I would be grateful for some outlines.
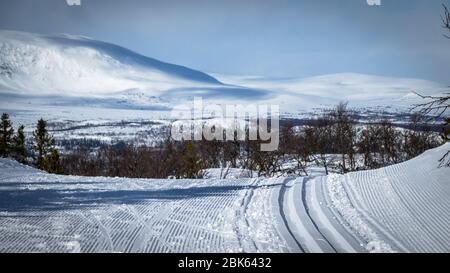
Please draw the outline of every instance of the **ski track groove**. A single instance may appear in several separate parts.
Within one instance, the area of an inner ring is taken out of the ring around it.
[[[283,223],[287,230],[289,234],[293,239],[297,245],[301,252],[305,253],[306,251],[305,249],[297,237],[292,230],[291,225],[289,225],[288,217],[286,215],[286,209],[284,203],[285,203],[286,193],[286,186],[285,188],[284,185],[279,189],[280,192],[278,200],[279,204],[281,218],[283,219]],[[285,184],[292,180],[295,178],[285,179],[284,184]]]
[[[330,202],[327,197],[322,188],[324,185],[323,177],[312,178],[308,183],[309,185],[309,194],[307,196],[305,191],[306,204],[308,204],[308,196],[309,196],[310,207],[308,206],[312,211],[310,217],[316,224],[316,228],[319,230],[323,237],[327,238],[329,244],[335,252],[346,252],[353,253],[363,250],[359,248],[360,244],[359,238],[347,229],[342,223],[335,212],[331,210],[329,206]],[[354,247],[356,243],[358,247]],[[339,231],[337,227],[340,227]]]
[[[310,213],[310,208],[307,202],[306,197],[306,190],[307,184],[310,179],[308,178],[304,178],[303,181],[302,185],[301,194],[302,205],[304,206],[306,214],[313,225],[314,227],[320,235],[321,236],[320,240],[322,240],[324,240],[327,244],[333,251],[334,252],[338,252],[335,248],[326,237],[319,228],[317,224],[313,218]],[[319,239],[316,238],[316,240],[319,240]]]
[[[286,180],[284,186],[285,190],[283,193],[284,197],[282,199],[283,203],[282,205],[285,222],[290,230],[291,234],[300,245],[298,246],[305,252],[322,252],[326,251],[326,247],[320,246],[318,240],[325,240],[320,234],[319,230],[315,228],[315,225],[312,218],[308,217],[306,210],[307,209],[302,199],[302,192],[304,185],[304,178],[300,178],[293,180]],[[295,202],[296,198],[300,201]]]
[[[373,245],[364,247],[364,243],[380,243],[380,247],[405,252],[450,252],[450,189],[448,185],[449,169],[437,169],[432,163],[440,154],[427,152],[416,159],[377,170],[356,172],[332,177],[333,185],[349,198],[335,207],[332,198],[339,195],[331,195],[327,177],[289,178],[277,178],[265,179],[257,178],[190,180],[162,180],[128,179],[100,177],[96,178],[50,175],[5,159],[0,160],[0,252],[236,252],[351,252],[378,249]],[[362,235],[346,218],[337,208],[343,204],[355,210],[357,219],[362,221],[371,236]]]

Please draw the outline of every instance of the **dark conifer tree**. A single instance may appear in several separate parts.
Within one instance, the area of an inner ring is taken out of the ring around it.
[[[7,113],[3,113],[1,117],[0,128],[0,156],[2,157],[6,157],[10,155],[12,146],[12,139],[14,132],[13,127],[12,129],[12,124]]]
[[[17,134],[14,136],[13,141],[13,157],[19,162],[24,164],[27,160],[27,154],[25,144],[24,126],[23,125],[18,128]]]
[[[37,167],[43,170],[54,173],[60,173],[61,169],[60,160],[58,151],[54,148],[55,142],[52,136],[50,136],[47,129],[47,125],[46,121],[41,118],[38,122],[36,130],[33,132],[34,140],[34,147],[36,154],[35,163]]]

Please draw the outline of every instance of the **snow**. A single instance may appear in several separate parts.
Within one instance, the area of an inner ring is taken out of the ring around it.
[[[277,239],[273,221],[258,222],[251,219],[259,220],[259,212],[254,215],[252,207],[260,208],[260,202],[267,201],[260,194],[268,194],[264,187],[259,185],[262,181],[251,179],[222,180],[218,179],[198,180],[152,180],[97,177],[79,177],[50,175],[2,158],[0,164],[2,171],[0,177],[1,214],[0,227],[1,233],[0,252],[70,252],[76,250],[78,245],[81,252],[238,252],[278,251],[283,252],[289,249],[281,239]],[[248,204],[254,197],[257,203]],[[265,217],[271,214],[265,211]]]
[[[350,173],[345,175],[316,176],[299,178],[240,178],[236,170],[231,170],[229,179],[212,178],[192,180],[137,179],[51,175],[8,159],[0,159],[0,252],[448,252],[450,244],[450,197],[450,168],[439,168],[437,161],[450,146],[446,144],[407,162],[376,170]]]
[[[13,31],[1,31],[0,60],[12,75],[7,75],[2,78],[1,84],[8,89],[23,92],[34,92],[40,95],[57,92],[70,95],[93,93],[94,94],[101,94],[134,89],[147,89],[151,91],[158,91],[151,86],[163,89],[180,87],[189,82],[219,84],[218,81],[204,73],[183,67],[160,62],[137,54],[121,47],[83,37],[63,35],[55,36],[49,36]]]
[[[253,172],[237,169],[207,169],[202,180],[163,180],[65,176],[51,175],[6,159],[0,159],[0,252],[363,252],[450,252],[450,201],[449,168],[438,168],[438,160],[450,145],[446,144],[407,162],[377,170],[326,176],[315,170],[306,178],[255,179]],[[85,37],[65,35],[45,35],[1,30],[0,35],[0,112],[8,112],[15,125],[24,124],[29,135],[39,117],[48,120],[51,131],[57,139],[83,138],[114,142],[122,140],[149,145],[158,140],[162,129],[171,123],[170,112],[173,106],[189,101],[195,96],[202,95],[206,105],[241,104],[279,104],[282,117],[307,118],[342,101],[348,100],[352,109],[362,109],[361,115],[384,111],[396,115],[420,100],[412,91],[427,95],[439,94],[446,86],[425,80],[345,73],[305,78],[272,78],[208,74],[181,66],[166,63],[140,55],[124,48]]]
[[[304,78],[291,78],[279,79],[260,77],[217,75],[212,76],[202,72],[178,65],[165,63],[139,54],[119,46],[84,37],[69,35],[44,35],[15,31],[0,30],[0,111],[19,111],[23,115],[30,111],[50,119],[56,118],[54,112],[67,111],[77,112],[70,117],[78,120],[84,111],[77,111],[71,107],[86,108],[97,108],[158,111],[168,110],[177,105],[192,100],[194,96],[202,96],[206,103],[217,104],[243,104],[254,103],[270,105],[280,105],[281,115],[289,117],[301,117],[316,109],[328,108],[342,101],[350,101],[350,106],[394,112],[404,111],[420,99],[412,91],[427,95],[439,93],[447,87],[443,84],[419,79],[398,78],[348,73],[335,74]]]
[[[231,178],[235,179],[246,178],[251,178],[257,176],[255,173],[249,170],[236,168],[231,168],[225,167],[223,168],[210,168],[203,170],[203,178],[207,179],[216,178]]]
[[[449,143],[442,146],[426,152],[413,160],[374,171],[359,172],[351,173],[340,179],[345,188],[354,207],[365,214],[368,223],[372,222],[373,228],[394,248],[400,251],[415,252],[448,252],[450,244],[450,212],[450,179],[450,168],[438,168],[438,161],[450,147]]]
[[[338,176],[333,174],[328,177],[327,181],[327,185],[329,192],[332,205],[342,216],[344,219],[350,226],[353,229],[362,237],[366,240],[366,249],[371,252],[393,252],[391,246],[385,242],[379,239],[377,233],[373,231],[369,225],[365,221],[363,216],[353,206]]]
[[[49,122],[49,129],[57,141],[64,140],[94,140],[107,143],[132,142],[151,146],[161,140],[162,132],[174,120],[170,110],[180,105],[191,106],[194,96],[201,96],[205,106],[241,105],[243,110],[248,110],[250,105],[280,105],[280,118],[299,119],[308,119],[321,114],[323,109],[334,107],[337,103],[348,100],[350,109],[357,111],[363,121],[379,117],[380,112],[397,122],[406,122],[404,114],[408,114],[411,106],[421,100],[412,91],[427,95],[438,93],[447,87],[439,83],[418,79],[398,78],[348,73],[325,75],[306,78],[273,78],[209,74],[178,65],[165,63],[139,54],[119,46],[84,37],[69,35],[44,35],[15,31],[0,30],[0,113],[9,113],[15,127],[23,124],[28,134],[33,130],[38,119],[43,118]],[[210,119],[217,124],[224,124],[217,119]],[[244,113],[237,113],[237,119],[242,117]],[[64,126],[62,131],[53,125]],[[205,112],[204,120],[210,116]],[[132,123],[141,124],[135,127]]]
[[[30,98],[46,96],[50,104],[67,105],[96,105],[102,107],[140,108],[147,107],[167,107],[167,99],[173,101],[181,101],[187,97],[200,95],[206,98],[211,97],[255,98],[265,96],[265,91],[236,86],[226,85],[206,73],[178,65],[166,63],[141,55],[119,46],[84,37],[69,35],[44,35],[15,31],[0,30],[0,90],[4,95]]]
[[[342,101],[348,101],[352,107],[400,106],[410,106],[412,102],[418,101],[419,97],[413,93],[416,92],[426,95],[436,94],[445,90],[446,86],[442,84],[426,80],[410,78],[401,78],[362,74],[354,73],[339,73],[303,78],[279,78],[259,77],[237,76],[217,74],[212,74],[217,78],[223,81],[238,85],[247,86],[253,88],[262,88],[270,90],[276,90],[280,95],[278,99],[285,99],[285,103],[291,104],[290,98],[296,98],[297,102],[303,104],[305,109],[309,104],[312,107],[317,107],[321,105],[332,105]]]

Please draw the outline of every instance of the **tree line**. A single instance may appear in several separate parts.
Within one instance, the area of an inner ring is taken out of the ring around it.
[[[310,166],[321,166],[327,175],[330,171],[342,173],[365,169],[373,169],[401,162],[417,156],[426,150],[442,144],[446,136],[423,128],[419,116],[414,116],[409,125],[409,129],[399,128],[386,119],[370,123],[362,124],[355,120],[345,104],[341,103],[333,109],[325,112],[318,118],[310,121],[302,126],[294,126],[288,123],[280,127],[280,144],[278,150],[270,152],[260,151],[260,141],[252,141],[247,139],[243,141],[209,141],[205,140],[195,141],[172,141],[170,137],[155,147],[138,147],[123,143],[101,147],[95,150],[80,148],[63,157],[61,163],[64,173],[69,174],[96,176],[111,176],[145,178],[201,178],[205,169],[212,168],[221,168],[225,175],[231,167],[250,170],[257,176],[300,175],[308,175]]]
[[[49,133],[47,129],[47,123],[42,118],[38,120],[36,128],[33,132],[32,136],[32,148],[30,152],[27,148],[23,125],[19,126],[16,133],[13,127],[13,125],[7,113],[3,113],[1,117],[0,134],[0,157],[10,157],[21,163],[25,164],[29,163],[41,169],[51,173],[63,173],[63,166],[61,165],[59,153],[55,146],[55,140]]]
[[[308,175],[310,166],[320,166],[327,174],[332,171],[342,173],[359,170],[377,168],[401,162],[417,156],[426,150],[437,146],[448,140],[448,127],[442,127],[446,130],[440,135],[424,127],[420,115],[413,116],[407,129],[397,127],[386,119],[364,124],[359,123],[345,103],[341,103],[333,109],[323,112],[321,116],[300,126],[294,126],[288,122],[280,127],[280,143],[278,151],[266,152],[260,150],[261,141],[246,140],[242,141],[208,141],[204,139],[200,141],[173,141],[170,137],[154,147],[138,146],[121,142],[114,145],[102,145],[96,148],[78,147],[61,156],[55,146],[55,139],[48,133],[46,120],[38,120],[28,150],[23,126],[19,126],[16,133],[7,113],[3,113],[1,118],[0,135],[0,156],[13,158],[22,163],[28,163],[48,172],[73,175],[148,178],[201,178],[205,169],[212,168],[222,168],[225,177],[231,167],[249,170],[257,176],[298,175]]]

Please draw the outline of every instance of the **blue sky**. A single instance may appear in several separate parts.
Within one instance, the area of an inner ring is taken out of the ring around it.
[[[149,0],[82,0],[82,6],[68,6],[64,0],[1,0],[0,5],[0,28],[41,33],[64,33],[84,35],[97,39],[115,43],[151,57],[208,72],[249,75],[260,75],[278,77],[303,77],[326,74],[348,72],[428,79],[450,85],[450,40],[443,37],[445,31],[441,26],[442,3],[450,4],[450,0],[382,0],[382,5],[378,7],[367,6],[366,0],[298,0],[294,1],[280,0]]]

